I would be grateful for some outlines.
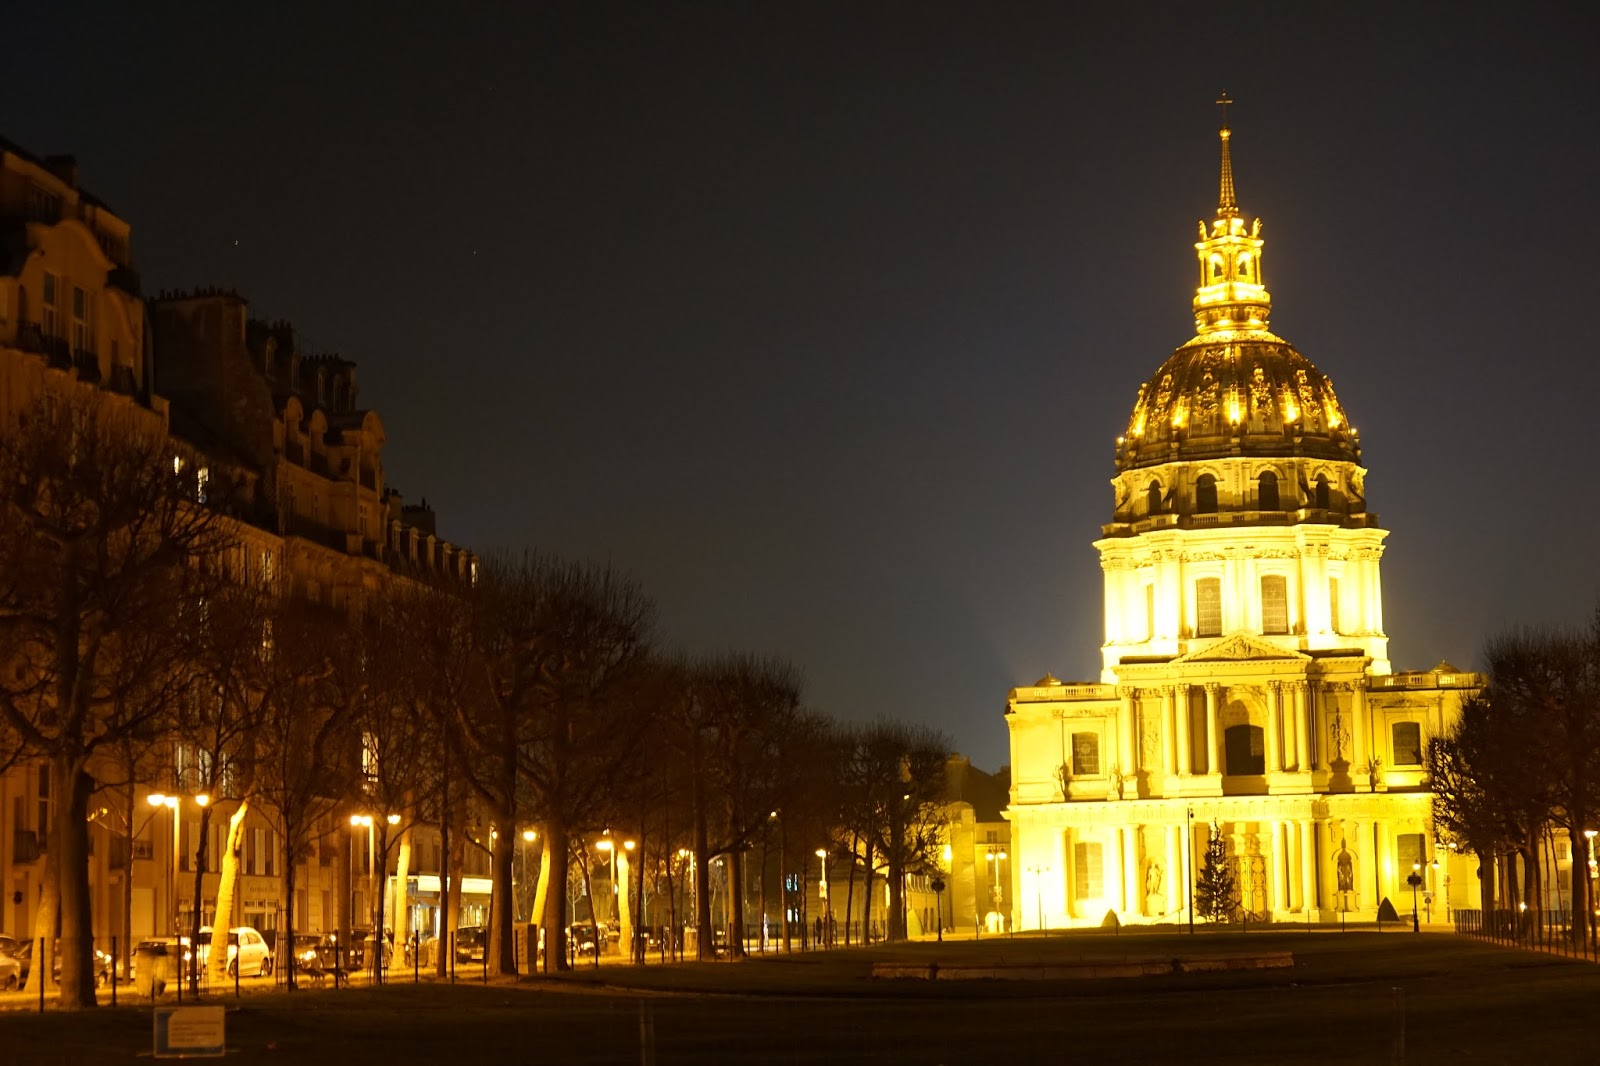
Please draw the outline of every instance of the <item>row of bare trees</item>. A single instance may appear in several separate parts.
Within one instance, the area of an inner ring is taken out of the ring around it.
[[[0,434],[0,769],[21,759],[47,763],[52,812],[32,980],[46,979],[59,952],[62,1006],[94,1005],[88,815],[97,789],[118,797],[124,858],[132,854],[137,789],[167,785],[229,801],[201,809],[192,898],[199,904],[204,872],[217,870],[216,914],[232,914],[249,812],[273,824],[283,850],[284,946],[294,943],[297,868],[350,813],[371,817],[378,869],[406,880],[415,827],[435,827],[441,840],[441,906],[456,914],[466,847],[486,847],[492,874],[489,968],[514,972],[515,845],[523,827],[537,827],[542,850],[532,914],[546,931],[544,968],[565,966],[569,864],[612,825],[636,839],[640,876],[664,877],[670,898],[677,854],[687,853],[703,886],[712,860],[729,856],[730,898],[743,900],[742,855],[774,846],[790,870],[821,840],[861,869],[889,876],[892,935],[904,935],[900,894],[906,873],[933,868],[940,845],[938,809],[948,745],[940,735],[893,723],[847,729],[804,707],[801,672],[780,658],[751,655],[669,656],[655,646],[655,608],[636,581],[611,569],[528,553],[491,559],[474,583],[445,586],[396,577],[337,610],[287,597],[283,581],[244,549],[246,529],[232,513],[246,488],[184,460],[148,412],[67,398],[38,405]],[[212,817],[228,818],[220,856],[205,854]],[[731,950],[743,945],[742,906],[729,912]],[[711,928],[710,893],[700,893],[696,926]],[[229,961],[219,949],[208,962],[220,976]]]
[[[1579,941],[1587,935],[1591,915],[1588,830],[1594,830],[1600,810],[1600,613],[1599,609],[1586,628],[1517,629],[1491,639],[1484,650],[1489,683],[1482,693],[1466,702],[1458,724],[1428,744],[1428,764],[1435,788],[1434,819],[1441,834],[1477,854],[1482,864],[1481,899],[1485,916],[1495,911],[1497,872],[1506,908],[1525,902],[1537,920],[1544,896],[1540,855],[1551,855],[1550,827],[1566,830],[1571,846],[1571,931]]]

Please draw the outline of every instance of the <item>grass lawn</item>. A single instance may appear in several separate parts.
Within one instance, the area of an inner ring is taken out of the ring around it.
[[[1546,1062],[1593,1044],[1585,1027],[1600,1018],[1600,966],[1491,946],[1444,934],[1276,931],[1249,932],[1082,934],[895,946],[720,963],[634,968],[614,965],[517,983],[393,984],[383,988],[247,994],[214,999],[228,1006],[228,1062],[281,1064],[354,1063],[867,1063],[966,1064],[1118,1061],[1128,1063],[1389,1063],[1403,1033],[1406,1062]],[[960,964],[1046,964],[1084,958],[1158,958],[1253,950],[1294,952],[1293,969],[1048,982],[879,980],[869,977],[871,963],[893,959]],[[0,1063],[34,1065],[131,1062],[150,1049],[151,1017],[147,1006],[80,1013],[0,1013]]]

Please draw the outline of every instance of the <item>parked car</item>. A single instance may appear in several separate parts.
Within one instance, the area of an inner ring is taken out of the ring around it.
[[[18,942],[8,937],[0,937],[0,990],[12,991],[23,985],[24,961],[18,952]]]
[[[484,961],[487,944],[486,931],[483,926],[465,926],[456,930],[455,949],[457,962],[480,962]]]
[[[606,943],[606,926],[593,923],[578,923],[568,927],[568,936],[574,952],[581,955],[586,955],[604,952]]]
[[[228,960],[227,971],[230,976],[270,976],[273,965],[272,950],[260,932],[250,927],[236,927],[228,931]],[[210,927],[201,927],[199,938],[199,946],[202,962],[208,960],[213,932]]]
[[[15,958],[20,964],[19,983],[25,983],[31,971],[33,938],[17,940],[6,937],[0,939],[0,952]],[[92,964],[97,988],[109,982],[112,970],[113,960],[109,954],[95,947]],[[61,958],[58,941],[57,949],[52,958],[52,981],[59,982],[61,967]],[[0,976],[1,984],[4,976]]]

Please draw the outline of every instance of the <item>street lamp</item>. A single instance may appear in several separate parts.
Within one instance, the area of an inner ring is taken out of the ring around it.
[[[1185,844],[1186,866],[1184,875],[1189,934],[1194,935],[1193,885],[1194,881],[1192,824],[1194,813],[1193,804],[1186,807],[1186,821]]]
[[[985,852],[986,861],[992,866],[993,883],[991,891],[992,899],[992,912],[999,916],[1002,897],[1002,891],[999,864],[1007,858],[1007,853],[1004,849],[996,850],[991,849]]]
[[[1048,865],[1038,864],[1026,867],[1035,879],[1036,900],[1038,912],[1038,927],[1042,934],[1045,929],[1042,913],[1042,896],[1044,875],[1050,872],[1052,868]]]
[[[827,873],[827,852],[825,848],[817,848],[815,854],[819,857],[821,870],[821,878],[819,882],[819,895],[823,905],[823,922],[822,935],[819,939],[819,946],[826,947],[831,931],[831,903]]]
[[[1420,932],[1418,909],[1418,891],[1423,881],[1420,862],[1413,862],[1412,872],[1407,879],[1407,883],[1413,888],[1413,929],[1414,933]]]
[[[147,796],[147,802],[153,807],[165,807],[172,812],[172,823],[173,831],[170,870],[169,893],[170,934],[175,937],[180,935],[178,928],[177,888],[179,877],[180,836],[178,811],[179,803],[179,796],[158,793]]]

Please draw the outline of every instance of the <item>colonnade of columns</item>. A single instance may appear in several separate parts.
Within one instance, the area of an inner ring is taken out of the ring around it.
[[[1342,911],[1370,913],[1386,895],[1395,899],[1406,872],[1393,869],[1396,841],[1391,819],[1343,819],[1290,818],[1254,820],[1254,831],[1232,830],[1230,855],[1259,854],[1265,863],[1265,899],[1258,897],[1253,910],[1280,918],[1296,914],[1298,920],[1328,920]],[[1098,920],[1104,907],[1126,916],[1158,920],[1180,920],[1189,902],[1198,869],[1202,868],[1211,823],[1198,817],[1189,825],[1194,838],[1184,841],[1185,823],[1128,825],[1097,829],[1062,828],[1051,831],[1061,863],[1050,891],[1043,890],[1046,926],[1052,913],[1070,921]],[[1101,893],[1087,898],[1074,865],[1074,845],[1085,842],[1102,847]],[[1432,856],[1432,840],[1428,833],[1423,855]]]

